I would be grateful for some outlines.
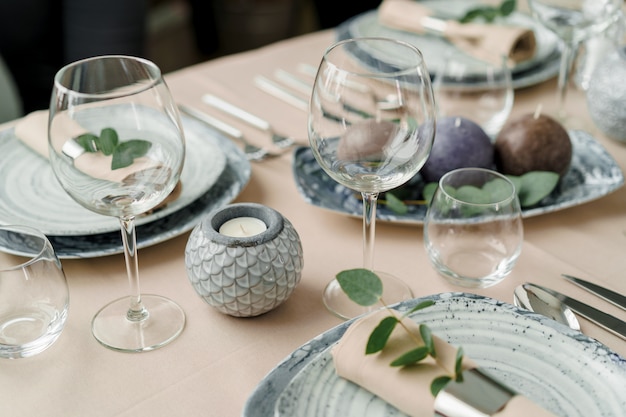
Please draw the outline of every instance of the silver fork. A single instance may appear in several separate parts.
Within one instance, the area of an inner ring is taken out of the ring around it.
[[[182,112],[235,139],[241,142],[244,148],[243,150],[248,160],[253,161],[261,161],[269,158],[278,157],[283,154],[271,152],[266,149],[259,147],[248,142],[241,131],[209,115],[191,107],[180,104],[178,106]]]
[[[273,144],[280,148],[287,148],[297,144],[294,138],[280,134],[274,131],[270,124],[266,121],[222,99],[211,94],[206,94],[202,96],[203,102],[243,121],[254,127],[270,134]]]

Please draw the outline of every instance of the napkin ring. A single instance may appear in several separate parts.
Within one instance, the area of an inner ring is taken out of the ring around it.
[[[495,414],[504,408],[507,403],[516,393],[487,374],[482,370],[478,368],[474,368],[463,371],[463,382],[452,381],[446,385],[446,387],[440,391],[435,400],[435,416],[448,417],[487,417]]]

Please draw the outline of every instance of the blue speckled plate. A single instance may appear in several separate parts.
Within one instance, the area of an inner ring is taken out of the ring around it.
[[[624,182],[624,175],[616,162],[597,140],[584,131],[569,131],[573,147],[573,154],[570,168],[554,191],[537,205],[523,210],[523,217],[529,217],[548,213],[579,205],[602,197],[620,188]],[[309,148],[299,148],[294,152],[293,171],[299,193],[309,204],[340,213],[358,217],[362,217],[362,204],[360,199],[355,196],[355,192],[339,184],[328,176],[318,164]],[[377,220],[411,224],[422,224],[426,213],[426,205],[410,205],[407,213],[402,215],[395,213],[380,203],[377,209]],[[415,187],[417,199],[422,186],[419,174],[411,182]]]
[[[414,45],[421,50],[431,75],[434,79],[443,66],[447,56],[452,53],[459,59],[465,57],[468,63],[477,62],[474,58],[464,54],[452,44],[443,38],[435,35],[421,34],[394,29],[380,24],[378,20],[378,12],[374,10],[357,15],[337,27],[336,36],[338,40],[357,37],[389,37],[405,41]],[[528,27],[534,31],[537,42],[537,49],[533,58],[519,63],[512,69],[512,80],[514,89],[531,86],[549,79],[558,74],[560,62],[559,42],[557,37],[530,16],[519,12],[515,12],[502,21],[506,24]],[[456,19],[463,15],[470,7],[479,3],[466,0],[424,0],[423,3],[434,11],[436,16],[449,19]],[[364,62],[373,59],[384,61],[390,51],[361,51],[357,58]],[[481,81],[474,78],[446,86],[450,87],[474,85]]]
[[[192,119],[183,118],[183,123],[185,130],[205,139],[213,141],[215,145],[225,156],[225,163],[220,175],[214,182],[213,186],[194,201],[166,216],[137,226],[137,247],[142,248],[157,244],[182,234],[192,229],[201,219],[206,214],[233,201],[249,181],[251,170],[249,162],[242,151],[228,138],[207,127],[203,124]],[[104,256],[122,253],[123,249],[120,231],[72,236],[64,235],[47,235],[60,258],[87,258]],[[1,247],[5,251],[17,254],[23,253],[19,247]]]
[[[455,346],[462,346],[468,356],[502,382],[558,416],[567,417],[607,416],[626,417],[626,398],[623,391],[626,384],[626,360],[595,340],[542,316],[518,308],[510,304],[472,294],[456,293],[445,293],[399,303],[395,308],[404,312],[425,299],[435,300],[435,305],[409,315],[416,322],[428,324],[432,332]],[[352,321],[348,321],[328,331],[297,349],[262,380],[245,404],[243,417],[287,416],[310,417],[389,417],[406,415],[360,387],[336,376],[329,350],[341,337]]]

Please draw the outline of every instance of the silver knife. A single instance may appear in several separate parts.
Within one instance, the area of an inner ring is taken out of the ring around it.
[[[570,297],[548,288],[536,284],[532,284],[544,291],[552,295],[568,306],[573,311],[595,323],[616,335],[626,340],[626,323],[620,319]]]
[[[562,274],[562,276],[571,282],[598,296],[603,299],[625,310],[626,310],[626,296],[623,295],[611,290],[585,280],[565,274]]]
[[[260,89],[273,96],[284,101],[289,104],[303,111],[308,111],[309,104],[308,101],[292,93],[286,89],[262,76],[255,76],[254,81],[255,85]]]

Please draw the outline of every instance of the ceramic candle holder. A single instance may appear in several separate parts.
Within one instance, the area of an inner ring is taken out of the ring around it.
[[[188,277],[194,289],[207,303],[223,313],[237,317],[252,317],[268,312],[283,303],[291,294],[300,281],[303,264],[303,252],[299,236],[290,222],[274,209],[254,203],[240,203],[226,206],[210,213],[194,228],[188,240],[185,252],[185,260]],[[265,231],[251,236],[233,237],[219,232],[222,225],[230,220],[248,217],[259,219],[267,226]]]

